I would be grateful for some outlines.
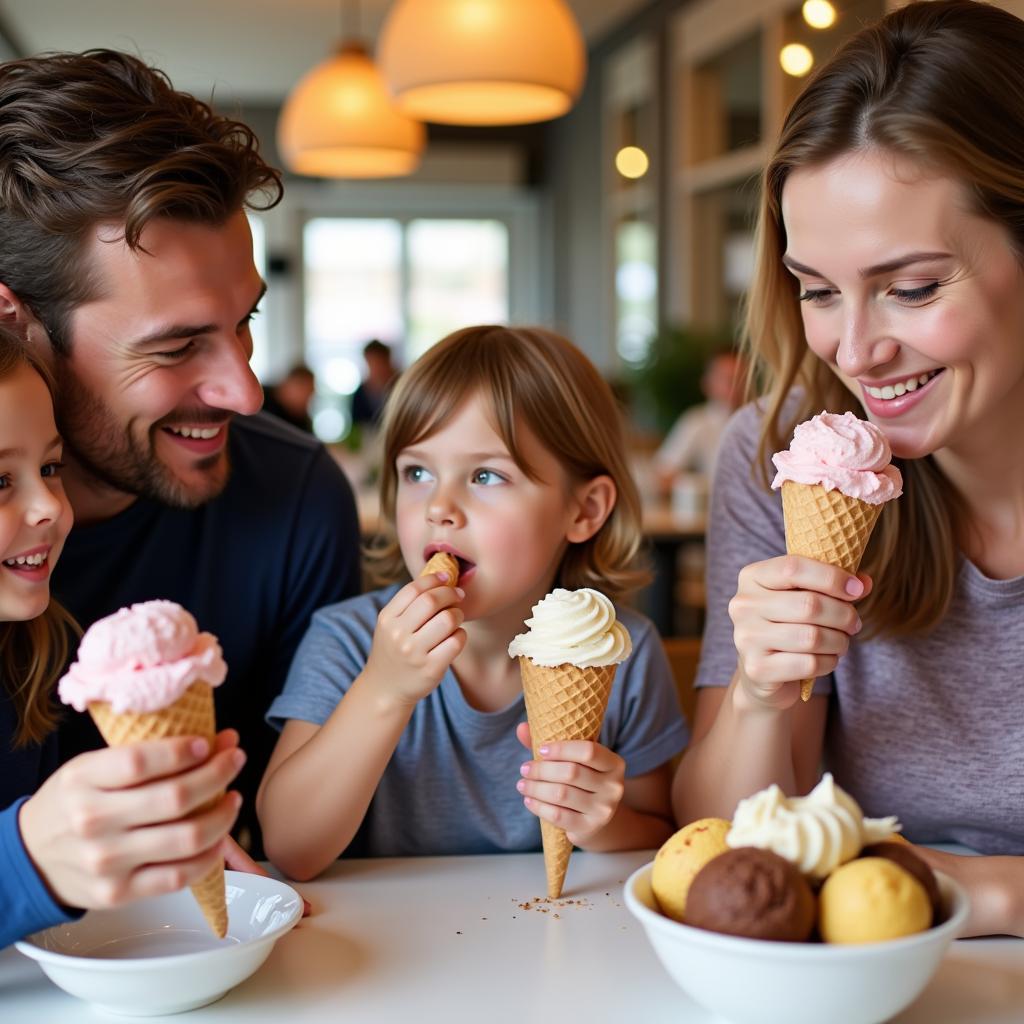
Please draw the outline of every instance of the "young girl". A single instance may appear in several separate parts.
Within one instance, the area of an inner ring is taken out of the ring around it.
[[[535,605],[554,587],[593,587],[615,598],[644,580],[634,566],[640,540],[639,501],[626,464],[619,415],[610,389],[587,359],[566,340],[543,330],[477,326],[453,334],[429,351],[398,381],[385,414],[384,516],[396,526],[397,540],[376,559],[394,577],[408,573],[414,579],[317,612],[297,655],[284,691],[271,706],[267,720],[283,729],[256,801],[269,857],[291,876],[308,880],[346,851],[355,855],[457,854],[540,849],[539,817],[557,823],[585,850],[654,847],[670,834],[669,762],[687,739],[666,657],[651,623],[624,607],[616,611],[632,636],[633,652],[617,673],[600,742],[550,743],[539,760],[522,762],[528,739],[519,669],[506,650]],[[438,549],[454,554],[462,567],[457,589],[437,574],[416,578],[428,559]],[[317,792],[317,815],[308,814],[308,793]]]
[[[203,876],[220,854],[218,849],[237,813],[237,796],[231,793],[188,823],[173,821],[221,793],[242,765],[234,734],[221,734],[218,753],[212,759],[206,740],[167,740],[82,755],[56,771],[34,796],[27,797],[57,767],[52,686],[66,659],[70,618],[49,597],[49,577],[71,526],[73,516],[60,479],[62,443],[56,429],[47,375],[12,334],[0,326],[0,908],[0,948],[36,930],[71,918],[75,908],[100,907],[177,889]]]
[[[750,300],[748,334],[771,389],[764,401],[737,414],[723,444],[714,488],[709,545],[708,608],[694,744],[680,765],[674,801],[681,819],[730,814],[738,799],[774,781],[790,792],[806,792],[825,763],[870,815],[897,814],[912,841],[957,842],[989,856],[964,857],[922,849],[929,862],[964,882],[972,896],[971,931],[1024,934],[1024,718],[1019,711],[1024,670],[1024,217],[1024,22],[988,4],[938,0],[906,6],[856,35],[811,82],[791,109],[764,179],[757,269]],[[768,490],[769,455],[788,445],[794,424],[825,408],[866,416],[883,430],[900,462],[905,494],[885,507],[857,578],[806,558],[786,558],[780,499]],[[800,703],[798,679],[820,676],[811,702]]]

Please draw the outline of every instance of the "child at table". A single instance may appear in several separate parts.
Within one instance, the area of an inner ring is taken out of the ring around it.
[[[0,326],[0,908],[0,948],[32,932],[71,919],[79,908],[107,906],[180,888],[202,877],[221,853],[220,846],[237,813],[238,795],[219,796],[243,763],[235,733],[222,734],[213,758],[208,743],[187,737],[83,754],[57,769],[52,686],[66,659],[71,619],[49,596],[49,578],[72,524],[72,512],[60,478],[62,443],[56,428],[47,375],[15,335]],[[176,819],[211,801],[215,805],[187,822],[169,820],[165,808],[177,807]]]
[[[528,739],[519,669],[506,650],[535,605],[554,587],[592,587],[615,599],[645,581],[636,561],[641,538],[639,498],[628,471],[620,416],[610,389],[584,355],[566,340],[545,330],[477,326],[454,333],[429,351],[398,381],[385,413],[382,514],[397,536],[372,559],[390,578],[414,578],[320,610],[301,644],[283,692],[267,712],[270,724],[283,729],[256,799],[268,856],[293,878],[311,879],[342,854],[384,856],[532,851],[541,848],[537,817],[556,823],[584,850],[618,850],[658,846],[672,832],[668,764],[687,739],[668,664],[656,631],[640,614],[620,605],[615,611],[632,636],[633,653],[617,672],[599,742],[551,742],[536,760],[522,761]],[[442,574],[417,577],[430,555],[440,548],[460,561],[459,587],[448,587]]]

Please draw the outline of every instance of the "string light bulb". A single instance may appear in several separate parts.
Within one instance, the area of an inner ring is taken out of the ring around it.
[[[835,6],[828,0],[805,0],[802,6],[802,15],[805,21],[810,27],[821,30],[829,28],[835,23],[837,16]]]
[[[782,47],[779,56],[780,64],[784,72],[794,77],[803,77],[808,74],[813,66],[814,60],[813,55],[808,47],[800,43],[791,43]]]
[[[615,157],[615,167],[624,178],[635,180],[643,177],[648,171],[650,161],[645,151],[638,146],[624,146],[618,151]]]

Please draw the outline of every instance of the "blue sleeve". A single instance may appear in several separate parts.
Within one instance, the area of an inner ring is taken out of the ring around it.
[[[316,613],[295,655],[283,691],[273,702],[266,716],[268,723],[279,731],[288,719],[295,719],[323,725],[366,664],[378,610],[372,594],[363,596],[325,608]]]
[[[290,538],[290,549],[287,554],[287,575],[283,590],[283,608],[275,650],[275,666],[269,678],[277,680],[278,688],[286,677],[299,644],[309,626],[314,612],[323,607],[360,593],[360,529],[354,496],[346,477],[325,449],[321,447],[310,468],[297,508],[299,517]]]
[[[76,919],[77,914],[62,907],[54,901],[31,861],[22,840],[18,824],[19,811],[27,796],[0,812],[0,912],[0,949],[41,929]]]
[[[633,643],[633,652],[621,667],[612,692],[602,740],[626,761],[626,778],[642,775],[663,765],[684,749],[689,739],[688,730],[680,708],[674,678],[660,638],[653,624],[635,612],[619,609],[619,616],[629,629]]]

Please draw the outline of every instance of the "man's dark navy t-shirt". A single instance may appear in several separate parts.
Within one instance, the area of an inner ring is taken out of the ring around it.
[[[57,766],[57,744],[55,735],[48,736],[41,744],[31,744],[15,749],[14,742],[18,726],[18,721],[14,704],[2,679],[0,679],[0,810],[9,806],[19,797],[32,795],[41,783]]]
[[[0,949],[32,932],[74,918],[78,912],[59,906],[39,875],[23,844],[19,828],[19,814],[22,803],[55,768],[57,762],[56,735],[50,735],[42,743],[13,748],[19,721],[5,682],[0,678]]]
[[[226,489],[215,499],[194,510],[174,509],[140,497],[130,508],[105,522],[73,528],[54,574],[52,591],[84,628],[121,607],[158,597],[179,602],[195,616],[200,628],[218,636],[229,670],[227,680],[215,691],[218,727],[237,728],[249,759],[237,784],[245,800],[239,820],[256,835],[254,797],[276,737],[263,716],[283,685],[292,657],[316,609],[359,593],[359,524],[350,484],[321,443],[271,416],[261,414],[232,420],[229,443],[232,471]],[[103,744],[88,715],[67,711],[60,727],[61,760]]]

